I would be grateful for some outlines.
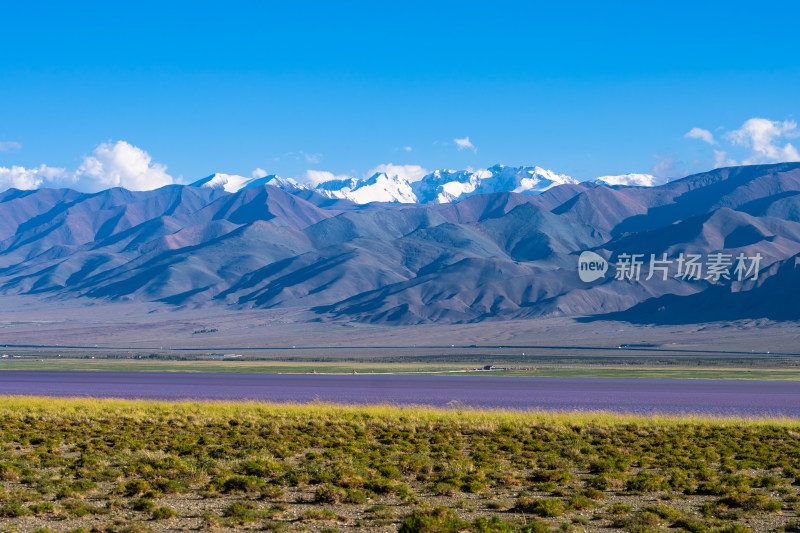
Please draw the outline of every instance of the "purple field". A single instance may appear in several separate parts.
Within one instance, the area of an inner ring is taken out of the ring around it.
[[[225,373],[150,372],[0,371],[0,395],[42,395],[47,396],[179,400],[253,400],[275,402],[308,402],[317,401],[350,404],[412,404],[449,407],[495,408],[529,410],[536,409],[567,411],[601,410],[639,414],[695,414],[733,416],[778,416],[800,418],[800,382],[712,380],[573,378],[479,377],[382,375],[235,374]]]

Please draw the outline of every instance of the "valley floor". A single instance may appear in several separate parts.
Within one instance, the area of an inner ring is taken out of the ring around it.
[[[316,322],[320,317],[303,308],[234,310],[225,308],[181,309],[160,304],[112,303],[82,299],[67,301],[44,301],[29,297],[4,296],[0,317],[0,346],[43,353],[89,352],[99,348],[104,353],[186,355],[222,352],[274,358],[328,357],[332,359],[374,357],[468,355],[472,353],[523,356],[566,356],[578,354],[593,357],[611,357],[681,355],[688,357],[723,354],[762,358],[783,354],[800,355],[800,323],[757,320],[680,325],[641,325],[612,321],[588,321],[572,318],[544,318],[524,320],[488,320],[476,323],[399,326],[373,325],[356,322]]]

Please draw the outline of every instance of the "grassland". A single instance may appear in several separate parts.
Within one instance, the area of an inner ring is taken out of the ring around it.
[[[800,422],[793,420],[753,420],[616,416],[602,413],[563,414],[492,411],[443,411],[416,408],[276,405],[253,403],[180,403],[0,397],[0,524],[5,531],[93,531],[261,530],[449,532],[560,531],[800,531]]]

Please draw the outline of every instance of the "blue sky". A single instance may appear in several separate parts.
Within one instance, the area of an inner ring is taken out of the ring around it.
[[[800,104],[800,66],[796,36],[785,24],[800,15],[797,2],[730,3],[714,2],[469,3],[465,2],[376,4],[296,2],[273,3],[228,1],[211,3],[10,2],[3,6],[0,64],[0,168],[50,166],[88,175],[119,141],[136,148],[148,167],[176,179],[192,181],[216,171],[248,175],[257,168],[288,177],[300,176],[309,169],[361,176],[379,164],[420,165],[426,168],[479,168],[494,164],[537,165],[581,179],[636,171],[678,176],[723,164],[793,159],[799,133],[795,122]],[[455,140],[468,138],[473,148],[458,145]],[[685,134],[698,127],[707,133]]]

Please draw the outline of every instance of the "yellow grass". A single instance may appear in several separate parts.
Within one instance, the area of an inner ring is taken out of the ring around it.
[[[629,415],[598,411],[592,412],[581,411],[569,412],[457,409],[439,409],[428,407],[401,407],[392,405],[348,406],[321,403],[301,404],[283,404],[256,402],[180,401],[175,402],[109,399],[60,399],[45,397],[15,396],[0,396],[0,417],[12,417],[40,419],[103,420],[118,418],[154,421],[169,421],[186,425],[205,424],[232,420],[256,422],[266,420],[305,423],[309,422],[324,423],[329,421],[362,422],[366,424],[378,421],[406,427],[436,427],[448,426],[454,429],[493,430],[503,426],[516,427],[542,425],[550,427],[596,427],[625,425],[648,426],[675,426],[700,425],[751,427],[762,426],[781,426],[800,430],[800,420],[789,418],[747,418],[735,417],[655,415],[651,416]]]

